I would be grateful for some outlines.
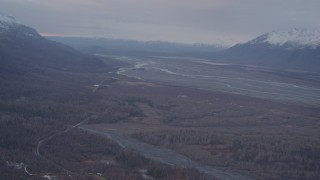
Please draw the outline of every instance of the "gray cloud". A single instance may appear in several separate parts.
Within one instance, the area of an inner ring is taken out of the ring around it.
[[[209,0],[54,0],[0,0],[0,11],[14,16],[21,22],[34,27],[41,32],[78,36],[97,36],[145,40],[157,40],[174,41],[192,43],[196,42],[213,43],[223,41],[230,44],[241,41],[247,40],[265,32],[275,29],[289,29],[295,27],[320,28],[320,12],[318,9],[320,6],[320,0]]]

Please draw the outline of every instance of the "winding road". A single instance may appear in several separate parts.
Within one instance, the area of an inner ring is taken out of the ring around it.
[[[48,135],[41,138],[38,141],[35,148],[34,153],[36,156],[50,164],[51,164],[59,169],[60,169],[65,172],[70,179],[82,179],[81,176],[81,175],[75,173],[58,164],[42,155],[40,151],[42,146],[48,141],[53,138],[59,135],[67,132],[82,125],[88,121],[92,116],[89,116],[89,117],[73,126],[62,129],[64,130],[58,131],[54,131],[48,134]]]

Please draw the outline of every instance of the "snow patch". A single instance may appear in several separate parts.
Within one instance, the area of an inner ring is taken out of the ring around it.
[[[16,19],[12,16],[7,15],[0,13],[0,22],[2,23],[13,24],[17,24],[17,23]]]
[[[139,63],[135,65],[134,66],[135,69],[139,69],[149,65],[149,63]]]
[[[24,166],[24,171],[30,176],[34,175],[28,171],[26,166]]]
[[[19,163],[7,161],[6,162],[7,167],[13,167],[15,169],[20,170],[24,170],[24,172],[30,176],[31,176],[34,175],[27,170],[27,164],[26,166],[23,162]]]
[[[49,180],[53,180],[57,179],[55,176],[45,175],[42,177]]]
[[[18,24],[14,17],[10,16],[0,13],[0,29],[6,30],[10,28],[10,27]]]
[[[25,33],[25,35],[31,37],[32,38],[36,38],[37,39],[41,37],[35,34]]]
[[[24,163],[19,163],[7,161],[6,162],[7,167],[14,167],[14,168],[19,170],[24,168],[25,167]]]
[[[308,46],[310,46],[315,47],[320,45],[320,29],[302,29],[296,28],[289,31],[278,31],[276,30],[265,34],[251,41],[248,42],[252,44],[259,43],[268,43],[272,45],[280,46],[287,45],[295,47]]]

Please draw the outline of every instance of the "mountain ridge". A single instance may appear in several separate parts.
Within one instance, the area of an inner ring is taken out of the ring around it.
[[[276,46],[290,46],[298,48],[303,47],[308,47],[308,46],[316,48],[320,43],[320,30],[318,29],[308,29],[304,28],[300,29],[299,28],[295,28],[289,31],[283,31],[275,30],[264,34],[246,43],[256,44],[257,43],[265,43]]]
[[[12,17],[1,14],[0,17],[0,64],[1,74],[8,73],[13,74],[11,75],[22,73],[32,73],[36,69],[42,69],[44,68],[53,70],[74,71],[94,71],[100,67],[104,67],[104,63],[93,57],[85,55],[66,45],[45,39],[34,29],[19,23]]]
[[[125,54],[128,55],[173,55],[187,55],[191,56],[198,55],[210,55],[214,52],[216,52],[226,48],[215,46],[217,45],[199,44],[186,44],[169,42],[159,41],[144,41],[130,40],[118,39],[106,38],[84,37],[47,37],[47,39],[58,42],[66,44],[82,52],[89,54],[98,54],[121,55]]]
[[[320,33],[309,33],[313,31],[306,30],[302,30],[294,29],[296,30],[280,32],[274,31],[264,34],[245,43],[238,44],[228,49],[217,54],[214,58],[218,58],[224,61],[231,63],[254,65],[262,66],[285,70],[305,71],[320,72]]]

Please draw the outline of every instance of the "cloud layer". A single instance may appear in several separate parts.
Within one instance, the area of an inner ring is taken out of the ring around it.
[[[14,16],[21,22],[34,27],[39,31],[45,33],[60,34],[76,36],[91,36],[146,40],[154,40],[173,41],[191,43],[199,42],[208,43],[220,43],[220,41],[230,44],[247,40],[265,32],[276,29],[290,29],[294,27],[316,28],[320,28],[320,12],[318,9],[320,6],[320,0],[209,0],[54,0],[0,0],[0,11]]]

